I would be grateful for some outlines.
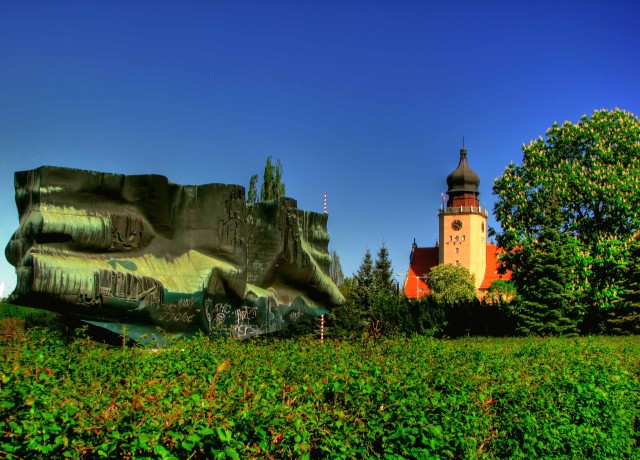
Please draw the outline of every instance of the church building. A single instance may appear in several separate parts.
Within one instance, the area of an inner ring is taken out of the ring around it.
[[[481,298],[495,280],[502,279],[510,279],[510,274],[501,275],[497,273],[498,263],[498,247],[487,242],[487,224],[488,210],[481,207],[478,199],[480,178],[467,164],[467,149],[463,146],[460,150],[460,159],[457,168],[447,176],[447,197],[442,196],[446,204],[438,211],[439,229],[439,238],[435,247],[418,247],[414,239],[411,252],[409,269],[405,278],[404,291],[409,298],[420,298],[430,292],[425,279],[431,269],[437,265],[447,263],[466,266],[475,277],[478,293]]]

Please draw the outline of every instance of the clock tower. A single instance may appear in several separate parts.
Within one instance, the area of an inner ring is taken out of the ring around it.
[[[448,202],[439,212],[439,264],[448,263],[466,266],[475,277],[476,288],[479,288],[485,277],[487,256],[487,210],[481,208],[478,198],[480,178],[467,164],[467,149],[463,146],[460,150],[460,158],[459,165],[447,178],[448,192]]]

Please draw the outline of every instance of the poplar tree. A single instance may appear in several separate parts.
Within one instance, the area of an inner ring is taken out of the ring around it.
[[[254,204],[258,202],[257,188],[258,176],[259,175],[255,174],[251,177],[250,181],[247,202]]]
[[[285,197],[286,189],[285,185],[282,181],[283,168],[279,158],[277,161],[276,166],[273,165],[271,155],[267,159],[263,174],[263,180],[260,191],[259,201],[269,201]],[[258,180],[258,174],[251,176],[249,187],[247,202],[250,203],[258,203],[258,198],[257,188]]]
[[[263,181],[261,190],[260,201],[267,201],[275,199],[274,189],[275,179],[275,172],[272,163],[271,155],[267,159],[267,160],[263,175]]]
[[[339,288],[343,285],[345,279],[339,256],[334,249],[331,253],[331,259],[329,267],[329,276],[336,286]]]

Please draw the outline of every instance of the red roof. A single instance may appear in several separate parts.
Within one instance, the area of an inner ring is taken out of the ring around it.
[[[488,290],[491,285],[494,281],[502,279],[506,280],[510,280],[512,275],[511,270],[504,274],[498,274],[497,270],[499,265],[498,256],[502,250],[497,245],[487,244],[486,253],[486,269],[485,276],[478,290]]]
[[[413,251],[409,269],[405,280],[404,289],[405,294],[410,298],[419,298],[429,293],[430,290],[424,279],[434,266],[438,265],[439,261],[439,247],[419,248],[416,247]],[[498,246],[491,244],[487,244],[486,253],[486,269],[485,276],[478,290],[484,291],[488,290],[492,283],[497,280],[502,279],[507,280],[511,279],[511,272],[509,271],[505,274],[498,274],[498,256],[501,250]]]
[[[408,298],[419,298],[429,293],[430,291],[423,277],[430,272],[432,267],[438,265],[439,261],[439,247],[432,247],[430,248],[415,248],[413,251],[409,269],[405,280],[404,291]]]

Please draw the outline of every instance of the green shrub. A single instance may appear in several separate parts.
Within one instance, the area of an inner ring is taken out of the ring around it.
[[[21,338],[3,342],[0,375],[0,456],[27,458],[371,458],[639,458],[640,426],[640,341],[639,337],[580,339],[490,339],[440,340],[418,336],[362,342],[253,340],[241,342],[225,339],[213,341],[201,336],[158,349],[139,347],[108,347],[80,337],[68,345],[37,327]]]

